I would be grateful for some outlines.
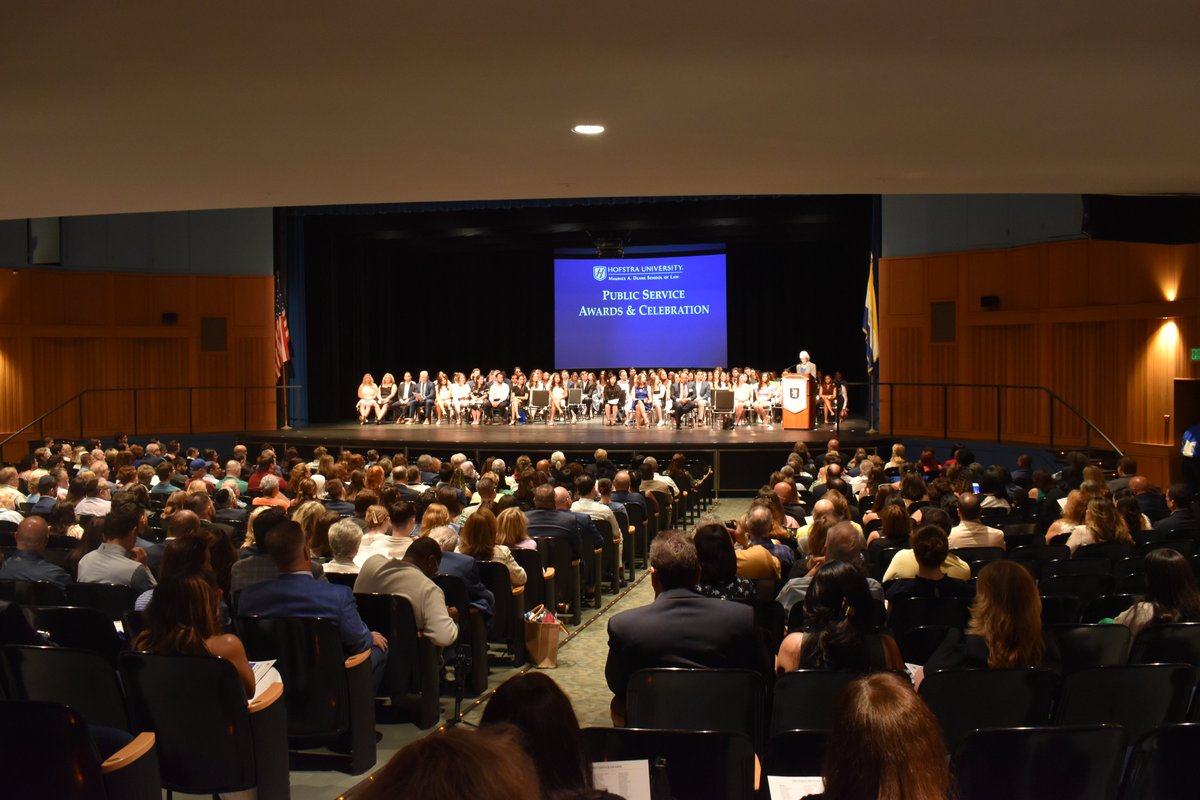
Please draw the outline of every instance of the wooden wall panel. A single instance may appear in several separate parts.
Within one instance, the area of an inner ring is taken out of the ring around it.
[[[24,269],[17,272],[0,271],[0,436],[6,435],[84,389],[207,386],[273,386],[273,279],[268,277],[209,277]],[[85,435],[109,437],[119,429],[133,434],[134,395],[124,392],[93,393],[46,418],[46,434],[67,438],[78,437],[81,412]],[[186,433],[189,425],[187,391],[142,391],[136,395],[138,434]],[[243,427],[242,394],[240,390],[194,394],[192,424],[196,431],[229,431]],[[228,348],[226,353],[200,353],[199,317],[216,316],[227,318]],[[247,424],[255,428],[275,426],[275,392],[259,390],[249,396]],[[6,460],[15,459],[39,433],[34,429],[16,438],[2,453]],[[178,313],[177,325],[162,325],[162,312]],[[52,298],[32,305],[29,297]]]
[[[1141,449],[1164,464],[1163,448],[1174,444],[1174,432],[1198,421],[1174,419],[1172,385],[1174,378],[1200,378],[1200,369],[1189,360],[1189,348],[1200,345],[1200,245],[1167,246],[1117,242],[1075,241],[1000,250],[882,260],[880,279],[881,380],[904,381],[1027,384],[1047,387],[1075,406],[1123,448]],[[995,394],[969,389],[951,390],[948,434],[953,438],[995,439]],[[1005,391],[1002,403],[1003,439],[1024,443],[1046,443],[1049,434],[1046,401],[1030,392]],[[912,389],[907,395],[896,394],[895,423],[899,435],[942,435],[941,398]],[[929,303],[941,300],[958,301],[956,342],[934,345],[929,342]],[[1060,407],[1056,411],[1055,445],[1083,445],[1085,427]],[[1000,296],[999,311],[982,311],[978,298],[986,293]],[[880,416],[887,431],[888,415]]]

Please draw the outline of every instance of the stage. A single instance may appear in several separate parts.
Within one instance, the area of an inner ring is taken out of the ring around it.
[[[863,447],[870,452],[890,448],[891,441],[869,433],[864,419],[847,419],[838,427],[824,425],[812,430],[786,430],[778,423],[768,426],[754,425],[732,429],[697,428],[605,426],[600,418],[574,423],[547,425],[540,422],[525,425],[387,424],[358,425],[354,422],[310,426],[292,430],[245,431],[240,434],[242,441],[296,447],[307,457],[314,446],[323,445],[335,453],[340,446],[360,451],[374,448],[386,455],[403,452],[411,461],[424,452],[443,458],[462,451],[477,464],[486,456],[501,456],[511,466],[518,455],[542,458],[559,449],[570,459],[589,463],[596,448],[604,448],[615,463],[628,463],[634,455],[653,455],[664,465],[673,453],[683,452],[696,467],[712,466],[716,473],[718,490],[742,493],[759,489],[772,471],[782,466],[796,441],[804,441],[814,453],[823,450],[829,438],[838,438],[842,451]]]

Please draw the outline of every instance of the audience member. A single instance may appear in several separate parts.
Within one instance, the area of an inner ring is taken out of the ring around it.
[[[810,566],[806,575],[789,579],[779,593],[777,600],[784,608],[786,613],[790,613],[792,605],[803,601],[814,576],[823,564],[835,561],[845,561],[863,574],[871,597],[881,602],[884,600],[884,592],[879,582],[865,576],[865,565],[862,558],[863,541],[861,535],[849,522],[841,521],[830,528],[825,538],[824,555],[810,559]]]
[[[70,576],[66,570],[46,560],[44,555],[49,539],[49,527],[42,517],[30,516],[19,523],[14,534],[16,549],[4,562],[0,570],[0,580],[48,581],[64,589],[70,581]]]
[[[1193,505],[1193,495],[1191,487],[1184,483],[1178,483],[1170,486],[1166,495],[1166,503],[1169,511],[1169,515],[1153,523],[1154,530],[1173,535],[1182,534],[1190,536],[1200,536],[1200,520]]]
[[[337,519],[335,514],[336,521],[330,527],[328,533],[328,540],[332,555],[332,559],[322,565],[324,573],[353,574],[358,574],[360,567],[355,561],[364,537],[360,527],[350,519]]]
[[[845,561],[831,560],[824,563],[816,572],[804,596],[804,630],[789,634],[781,644],[776,663],[777,670],[782,673],[802,669],[851,670],[865,672],[889,669],[904,670],[904,663],[897,645],[890,635],[879,633],[875,624],[874,604],[865,574],[853,564]]]
[[[528,534],[528,526],[525,513],[515,507],[510,507],[502,510],[499,514],[497,520],[497,543],[505,546],[512,550],[518,549],[537,550],[537,544]]]
[[[450,525],[441,525],[422,535],[432,539],[439,544],[443,553],[439,568],[440,574],[455,576],[462,579],[466,587],[470,604],[481,611],[490,619],[494,609],[494,595],[482,584],[475,558],[456,552],[460,540],[457,532]]]
[[[913,550],[909,547],[896,553],[885,570],[882,581],[886,585],[897,579],[916,578],[920,569]],[[940,529],[948,536],[951,529],[950,518],[944,509],[927,507],[918,511],[913,517],[914,526],[924,527],[930,525]],[[970,567],[960,558],[952,553],[948,553],[940,568],[950,577],[965,581],[971,580]]]
[[[1144,560],[1146,583],[1145,599],[1136,603],[1116,617],[1114,622],[1128,626],[1133,639],[1148,626],[1159,623],[1200,622],[1200,591],[1197,587],[1196,577],[1187,559],[1176,550],[1169,548],[1158,548],[1147,553]]]
[[[912,533],[911,539],[912,551],[918,566],[916,577],[895,579],[888,585],[885,592],[888,601],[909,597],[970,599],[974,593],[969,584],[965,581],[950,577],[942,569],[949,550],[948,537],[939,527],[928,525]]]
[[[1133,539],[1127,528],[1125,521],[1118,513],[1113,503],[1106,499],[1093,499],[1088,501],[1084,518],[1084,524],[1073,529],[1066,543],[1073,555],[1080,545],[1115,543],[1133,545]]]
[[[431,579],[438,572],[443,556],[441,548],[433,538],[416,539],[400,559],[377,555],[370,556],[363,564],[354,585],[355,593],[395,594],[405,597],[412,606],[417,627],[435,647],[448,647],[457,641],[458,629],[447,608],[443,592]]]
[[[78,565],[77,580],[82,583],[112,583],[129,586],[140,594],[155,585],[156,581],[146,565],[146,552],[134,545],[145,524],[145,517],[141,508],[131,503],[117,503],[104,519],[102,531],[104,541],[99,547],[81,558]]]
[[[659,667],[718,668],[741,668],[755,670],[769,677],[771,670],[766,652],[755,632],[753,610],[750,606],[702,597],[694,591],[701,574],[696,548],[685,533],[662,532],[652,541],[650,554],[651,581],[656,597],[652,604],[618,613],[608,622],[609,650],[605,670],[606,681],[614,696],[611,709],[614,725],[623,725],[625,692],[630,677],[640,669]]]
[[[698,527],[693,538],[701,570],[700,579],[695,588],[696,592],[705,597],[730,600],[751,600],[757,596],[754,583],[748,579],[737,575],[738,560],[730,533],[722,524],[706,524]]]
[[[823,793],[810,796],[804,800],[945,800],[954,797],[953,785],[940,724],[924,701],[904,678],[889,673],[878,673],[857,680],[847,685],[836,697],[833,710],[833,722],[822,764]]]
[[[527,580],[526,572],[515,560],[509,548],[502,544],[497,544],[497,520],[490,510],[482,509],[469,517],[460,534],[460,543],[456,552],[470,556],[478,561],[490,561],[501,564],[507,568],[512,586],[523,586]]]
[[[960,524],[952,528],[949,537],[950,548],[991,547],[1005,548],[1004,535],[1001,530],[984,525],[981,521],[982,506],[978,495],[971,492],[964,492],[958,496],[958,509]]]

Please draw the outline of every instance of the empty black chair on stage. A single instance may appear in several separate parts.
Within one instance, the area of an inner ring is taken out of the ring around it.
[[[102,762],[98,758],[85,721],[80,714],[66,705],[38,702],[0,701],[0,769],[5,773],[3,795],[14,798],[52,798],[56,800],[161,800],[161,790],[154,734],[144,733]]]
[[[1063,675],[1095,667],[1125,663],[1131,641],[1129,629],[1123,625],[1080,624],[1076,625],[1048,625],[1043,628],[1045,635],[1056,643],[1061,657],[1061,669]]]
[[[572,558],[569,548],[556,537],[545,537],[535,536],[542,565],[555,569],[556,603],[566,603],[568,609],[567,614],[571,616],[576,624],[582,622],[582,589],[580,577],[580,561]],[[546,603],[547,608],[551,608],[553,603]]]
[[[660,761],[664,763],[671,797],[693,800],[752,800],[755,796],[755,752],[749,738],[743,734],[716,731],[664,730],[642,730],[604,727],[582,729],[583,739],[590,760],[594,763],[613,761],[644,760],[653,765]]]
[[[0,580],[0,599],[25,605],[66,605],[66,596],[64,590],[56,584],[46,581],[10,580]]]
[[[107,583],[70,583],[66,588],[67,602],[73,606],[91,608],[98,610],[107,615],[111,621],[120,621],[125,611],[132,609],[139,594],[129,586]]]
[[[795,729],[826,730],[832,728],[834,700],[841,689],[861,676],[852,672],[824,670],[803,669],[787,673],[779,677],[774,686],[770,730],[772,737],[784,731]]]
[[[295,751],[330,745],[349,754],[349,772],[357,775],[376,763],[375,721],[370,650],[345,658],[337,624],[329,620],[304,618],[238,617],[237,626],[250,660],[274,660],[283,680],[288,729],[289,747]]]
[[[410,712],[418,728],[427,728],[437,724],[440,715],[439,678],[441,663],[440,655],[432,643],[418,632],[412,605],[407,598],[389,594],[359,594],[354,595],[360,616],[369,629],[381,633],[389,642],[384,678],[379,691],[382,696],[390,697],[393,711],[404,713]]]
[[[162,655],[138,652],[121,655],[121,672],[128,690],[131,712],[137,729],[156,733],[159,765],[164,789],[192,794],[215,794],[257,788],[258,798],[285,797],[289,790],[287,723],[280,683],[266,687],[259,697],[248,704],[243,685],[233,665],[224,659],[207,656]]]
[[[1119,664],[1092,668],[1073,673],[1064,678],[1055,712],[1055,723],[1059,725],[1074,725],[1107,723],[1121,725],[1132,740],[1137,740],[1149,731],[1162,725],[1184,721],[1191,698],[1193,683],[1188,665],[1178,664]]]
[[[732,732],[745,734],[754,745],[756,752],[761,752],[765,734],[766,694],[762,676],[749,670],[733,669],[703,669],[658,668],[640,670],[630,677],[626,693],[626,720],[629,727]]]
[[[442,589],[447,606],[456,608],[459,633],[456,646],[466,648],[471,658],[471,663],[466,676],[456,676],[456,680],[465,677],[464,687],[467,695],[477,695],[486,690],[489,671],[487,659],[487,630],[488,624],[483,613],[477,608],[470,605],[466,585],[460,577],[440,574],[433,577],[433,582]]]
[[[1200,724],[1190,723],[1163,726],[1147,734],[1134,746],[1124,780],[1121,796],[1122,800],[1175,800],[1196,795],[1195,759],[1200,750]]]
[[[1125,732],[1117,726],[1090,725],[1071,727],[1023,727],[981,730],[968,734],[954,751],[952,767],[959,790],[959,800],[1115,800],[1127,738]]]
[[[61,703],[71,706],[90,724],[131,731],[126,711],[124,694],[114,666],[103,656],[92,651],[69,648],[37,646],[7,646],[0,650],[9,699]]]
[[[969,731],[983,728],[1036,726],[1048,723],[1058,681],[1057,676],[1048,669],[968,669],[939,671],[927,674],[918,690],[942,725],[948,749],[952,752]]]
[[[92,608],[64,607],[27,607],[24,612],[34,630],[48,632],[52,643],[62,647],[78,648],[100,653],[111,665],[116,666],[118,653],[125,647],[108,616]]]
[[[477,562],[481,580],[486,588],[494,594],[495,604],[491,628],[487,637],[488,642],[504,643],[513,654],[515,665],[520,666],[526,662],[523,616],[525,611],[523,598],[525,586],[513,587],[508,569],[505,565],[492,562]]]
[[[1135,638],[1129,656],[1129,663],[1185,663],[1192,666],[1193,681],[1200,680],[1200,623],[1172,623],[1151,625],[1143,629]]]

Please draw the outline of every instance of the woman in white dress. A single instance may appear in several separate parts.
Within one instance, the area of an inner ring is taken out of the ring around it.
[[[737,383],[734,388],[734,398],[735,424],[741,424],[744,420],[747,409],[750,408],[753,388],[748,382],[746,373],[739,373],[737,377]]]
[[[760,424],[769,424],[772,420],[772,411],[774,403],[774,388],[770,379],[770,373],[764,371],[759,378],[758,385],[755,387],[753,409],[756,413]]]
[[[455,372],[454,381],[451,387],[451,396],[454,412],[459,425],[463,423],[469,410],[471,388],[462,372]]]
[[[372,375],[368,372],[363,377],[357,393],[358,400],[357,409],[360,425],[365,425],[370,415],[374,411],[379,392]]]
[[[549,381],[550,399],[548,423],[553,425],[557,416],[560,422],[564,421],[566,392],[561,375],[558,373],[553,373]]]

